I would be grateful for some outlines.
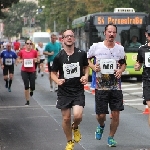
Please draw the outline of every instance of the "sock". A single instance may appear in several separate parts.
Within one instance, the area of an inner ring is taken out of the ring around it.
[[[4,79],[6,83],[6,87],[8,87],[8,79]]]
[[[10,78],[9,83],[9,89],[11,87],[12,81]]]

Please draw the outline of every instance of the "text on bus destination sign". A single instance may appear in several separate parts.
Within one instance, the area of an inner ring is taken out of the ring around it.
[[[139,17],[140,16],[103,16],[105,17],[101,16],[96,16],[96,24],[100,25],[103,24],[107,24],[111,23],[118,24],[142,24],[143,22],[143,16]]]

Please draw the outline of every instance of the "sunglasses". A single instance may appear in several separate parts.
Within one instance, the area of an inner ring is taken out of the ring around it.
[[[32,43],[25,43],[28,45],[32,45]]]

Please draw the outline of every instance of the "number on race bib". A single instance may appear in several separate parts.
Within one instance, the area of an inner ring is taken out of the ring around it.
[[[99,60],[99,61],[102,75],[103,74],[114,74],[114,71],[116,68],[117,67],[116,60],[112,59],[103,59]]]
[[[146,52],[145,55],[145,65],[146,67],[150,67],[150,52]]]
[[[12,65],[12,59],[5,59],[5,65]]]
[[[24,59],[24,67],[33,67],[33,59]]]
[[[73,78],[76,77],[80,77],[80,69],[79,62],[75,63],[67,64],[63,64],[64,78],[67,79]]]

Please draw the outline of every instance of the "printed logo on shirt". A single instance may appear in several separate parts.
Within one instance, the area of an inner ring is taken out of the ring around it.
[[[80,77],[80,69],[79,62],[75,63],[67,64],[63,64],[64,78],[67,79],[73,78],[76,77]]]

